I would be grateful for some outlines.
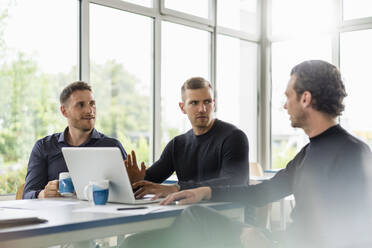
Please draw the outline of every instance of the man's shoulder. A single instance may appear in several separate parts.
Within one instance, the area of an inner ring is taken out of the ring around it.
[[[61,134],[62,133],[53,133],[55,134],[48,135],[44,137],[37,140],[33,148],[33,152],[41,153],[43,154],[47,154],[51,151],[52,151],[58,147],[58,141]]]
[[[36,143],[37,144],[47,144],[51,142],[58,142],[58,140],[61,134],[61,132],[57,133],[56,133],[49,135],[46,136],[37,140]]]
[[[225,134],[228,136],[245,136],[247,135],[243,131],[233,124],[217,119],[216,120],[216,132],[220,133]]]
[[[238,129],[234,124],[224,121],[223,121],[219,119],[215,119],[216,125],[218,127],[225,129],[232,129],[230,130]]]
[[[172,144],[177,143],[189,141],[191,139],[193,139],[194,135],[193,130],[191,129],[186,132],[182,134],[180,134],[172,138],[168,143],[168,144]]]
[[[344,151],[345,152],[353,152],[357,151],[364,152],[371,152],[371,151],[368,145],[360,139],[346,131],[347,130],[342,129],[341,135],[338,136],[340,145],[340,149]]]
[[[96,131],[95,134],[96,137],[95,138],[102,142],[109,143],[113,145],[118,145],[120,143],[118,139],[111,137],[108,136],[100,132]]]

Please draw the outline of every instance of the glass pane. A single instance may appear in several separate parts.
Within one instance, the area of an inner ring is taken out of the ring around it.
[[[334,16],[334,11],[335,9],[332,4],[332,0],[283,0],[272,0],[272,35],[285,34],[296,34],[294,35],[305,34],[311,32],[319,32],[331,29]]]
[[[151,7],[149,8],[153,7],[153,0],[121,0],[123,1],[135,4],[144,6],[145,7]]]
[[[178,104],[181,100],[181,87],[184,82],[191,77],[200,76],[210,80],[210,48],[210,40],[211,36],[209,32],[204,31],[180,25],[167,22],[163,22],[162,25],[162,81],[161,85],[162,131],[162,148],[175,136],[183,133],[191,128],[188,118],[180,110]]]
[[[211,0],[186,0],[188,1],[182,0],[164,0],[165,8],[171,9],[189,14],[197,16],[208,19],[209,17],[209,8],[211,4]]]
[[[230,28],[247,32],[251,33],[255,33],[258,31],[257,28],[258,17],[257,12],[257,0],[220,0],[217,5],[218,9],[217,18],[218,18],[217,23],[218,25]]]
[[[323,36],[321,37],[315,37],[311,39],[307,39],[291,41],[279,42],[273,43],[272,48],[272,135],[272,168],[281,168],[285,166],[304,145],[308,142],[308,138],[301,129],[295,129],[291,127],[288,114],[283,107],[286,99],[284,93],[290,77],[290,71],[297,64],[310,59],[319,59],[331,62],[332,55],[331,42],[331,36]]]
[[[250,150],[250,161],[257,161],[257,54],[258,48],[257,44],[248,42],[222,35],[218,35],[217,46],[217,97],[216,101],[217,107],[217,117],[224,121],[230,122],[244,131],[248,137]]]
[[[354,19],[359,18],[368,17],[372,16],[372,1],[370,0],[343,0],[343,16],[344,20]]]
[[[151,87],[153,80],[153,43],[152,39],[153,27],[153,19],[139,15],[134,14],[93,4],[90,5],[90,51],[91,81],[94,88],[98,111],[97,128],[105,134],[119,139],[127,151],[135,150],[139,161],[145,161],[148,165],[149,157],[150,121],[151,93]]]
[[[4,0],[0,2],[0,149],[0,194],[16,192],[17,186],[24,183],[28,159],[34,144],[37,140],[49,134],[63,130],[67,123],[59,112],[59,93],[66,84],[77,80],[76,66],[77,62],[77,54],[78,0],[20,0],[16,1]]]
[[[372,117],[369,113],[368,99],[370,99],[370,94],[372,90],[371,61],[372,55],[372,30],[364,30],[341,34],[340,47],[340,54],[341,70],[345,83],[346,91],[348,95],[345,99],[345,110],[341,118],[341,122],[343,127],[367,143],[372,149]]]

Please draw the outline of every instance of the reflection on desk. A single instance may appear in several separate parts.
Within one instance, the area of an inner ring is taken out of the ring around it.
[[[27,211],[31,211],[35,216],[49,220],[45,223],[37,224],[0,229],[0,247],[42,247],[74,242],[86,241],[94,239],[114,236],[161,228],[169,226],[177,215],[178,216],[186,206],[161,206],[154,204],[148,205],[147,209],[132,210],[124,211],[117,211],[117,207],[128,207],[132,205],[118,204],[108,204],[100,207],[92,206],[87,202],[74,199],[62,198],[57,198],[50,200],[28,200],[8,201],[0,203],[0,208],[6,209],[13,207],[13,210],[21,213]],[[205,203],[201,204],[211,207],[232,218],[244,221],[244,208],[240,205],[229,203]]]

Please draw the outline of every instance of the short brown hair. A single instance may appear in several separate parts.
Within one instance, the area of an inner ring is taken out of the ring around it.
[[[73,92],[80,90],[89,90],[90,92],[92,91],[91,86],[87,83],[83,81],[78,81],[71,83],[63,89],[63,90],[60,95],[60,104],[63,105],[65,104]]]
[[[213,93],[213,89],[212,86],[209,81],[208,81],[202,77],[193,77],[184,82],[184,83],[181,88],[181,96],[183,101],[184,99],[184,95],[186,90],[189,89],[198,89],[207,88],[209,87],[212,91]]]

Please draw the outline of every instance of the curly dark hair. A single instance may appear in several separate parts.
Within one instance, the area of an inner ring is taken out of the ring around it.
[[[65,104],[73,92],[80,90],[85,90],[92,91],[91,86],[87,83],[83,81],[78,81],[71,83],[64,88],[60,95],[60,104],[63,105]]]
[[[333,65],[327,62],[319,60],[309,60],[296,65],[292,70],[290,76],[294,75],[296,79],[294,86],[294,90],[296,91],[298,100],[305,91],[309,91],[312,96],[312,100],[311,104],[313,108],[321,112],[323,112],[333,117],[339,116],[344,109],[343,99],[347,96],[344,84],[341,78],[341,75],[338,69]]]

